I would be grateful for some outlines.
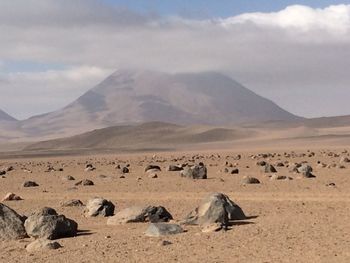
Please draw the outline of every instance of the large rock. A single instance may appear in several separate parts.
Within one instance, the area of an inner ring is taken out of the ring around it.
[[[230,220],[240,220],[247,219],[243,211],[239,206],[229,199],[229,197],[224,194],[220,193],[214,193],[204,198],[199,207],[194,210],[185,218],[183,222],[184,224],[201,225],[210,225],[216,223],[220,223],[222,226],[227,227]]]
[[[181,226],[176,224],[158,223],[151,223],[147,229],[145,233],[146,236],[155,237],[178,234],[184,232],[184,231]]]
[[[26,219],[24,224],[27,234],[32,237],[37,238],[46,238],[51,240],[60,238],[65,237],[71,237],[77,235],[78,224],[74,221],[65,217],[64,215],[58,215],[56,211],[51,208],[45,207],[33,213]]]
[[[27,237],[23,222],[23,218],[19,215],[13,210],[7,206],[1,203],[0,204],[0,240],[10,240],[21,239]]]
[[[102,198],[93,198],[88,201],[84,210],[84,214],[87,216],[91,217],[98,216],[102,216],[106,217],[109,216],[113,216],[115,208],[114,204],[112,202]]]
[[[171,214],[162,206],[154,207],[156,206],[148,206],[144,207],[138,206],[133,206],[120,211],[115,215],[107,220],[107,225],[113,225],[129,223],[136,222],[150,222],[154,223],[161,222],[167,222],[173,218]]]
[[[200,165],[195,165],[191,167],[189,166],[184,167],[184,168],[181,172],[181,176],[184,177],[195,179],[207,179],[207,168],[203,165],[205,164],[198,164]]]

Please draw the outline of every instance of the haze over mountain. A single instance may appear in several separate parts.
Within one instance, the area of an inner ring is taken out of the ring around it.
[[[153,121],[169,122],[179,124],[231,125],[243,123],[252,123],[275,120],[288,121],[300,118],[284,110],[271,101],[260,96],[247,89],[232,79],[222,74],[214,72],[170,74],[145,70],[119,70],[64,108],[47,114],[33,117],[18,123],[18,128],[29,135],[59,137],[76,134],[98,128],[107,127],[120,124],[141,123]]]

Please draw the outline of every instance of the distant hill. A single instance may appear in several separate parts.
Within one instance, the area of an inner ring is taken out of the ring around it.
[[[36,136],[44,136],[59,137],[82,133],[90,130],[123,124],[141,123],[154,121],[167,122],[179,124],[231,125],[249,122],[261,122],[273,120],[290,121],[302,119],[284,110],[271,101],[260,96],[247,89],[232,79],[222,74],[214,72],[194,73],[171,74],[142,70],[118,70],[95,87],[84,94],[75,101],[64,108],[54,112],[30,118],[20,123],[20,128],[28,134]]]
[[[239,129],[215,128],[204,126],[188,126],[188,127],[166,123],[156,122],[152,122],[134,126],[130,125],[110,127],[96,130],[79,135],[53,140],[39,142],[28,146],[24,150],[68,150],[101,149],[131,149],[171,148],[179,145],[204,143],[226,141],[234,141],[252,136],[255,132],[249,132]]]
[[[299,147],[314,146],[321,144],[333,146],[342,146],[349,145],[350,141],[350,124],[344,125],[345,118],[332,117],[334,118],[320,119],[313,119],[300,123],[293,122],[288,126],[278,122],[247,127],[237,126],[234,128],[229,128],[221,126],[189,125],[191,126],[157,122],[151,122],[138,125],[124,125],[105,128],[95,130],[78,135],[57,139],[38,142],[25,145],[24,152],[33,153],[55,153],[64,152],[69,153],[100,152],[110,151],[115,152],[146,151],[160,151],[164,150],[168,151],[186,149],[218,149],[215,147],[221,147],[229,149],[244,149],[247,147],[263,147],[268,146],[279,147],[282,142],[285,145],[299,145]]]

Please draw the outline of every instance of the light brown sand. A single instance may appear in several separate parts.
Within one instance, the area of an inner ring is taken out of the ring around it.
[[[339,162],[339,158],[324,156],[317,149],[315,157],[292,158],[276,157],[268,161],[273,164],[278,160],[296,162],[306,160],[313,166],[316,179],[296,179],[296,174],[290,173],[287,168],[277,168],[279,174],[294,177],[293,181],[271,181],[249,156],[256,151],[236,152],[225,151],[195,152],[205,157],[195,160],[204,162],[208,167],[209,179],[196,181],[180,177],[178,172],[167,172],[165,168],[174,157],[187,156],[180,163],[188,161],[194,152],[159,153],[154,160],[151,154],[115,155],[103,155],[2,160],[0,166],[13,165],[16,169],[1,180],[0,198],[8,192],[13,192],[21,196],[24,200],[4,203],[22,214],[27,214],[37,208],[47,206],[55,208],[58,212],[77,221],[81,231],[77,237],[57,240],[64,247],[58,250],[29,253],[24,248],[31,240],[0,242],[0,262],[326,262],[350,262],[350,163],[346,169],[332,168],[318,168],[316,164],[318,160],[328,163]],[[117,211],[126,207],[137,204],[163,205],[170,211],[176,220],[180,220],[199,203],[200,199],[212,192],[222,192],[228,194],[230,198],[241,206],[250,219],[243,222],[237,222],[229,231],[205,234],[197,227],[185,227],[189,231],[179,235],[156,238],[147,237],[142,233],[147,229],[148,223],[129,224],[120,226],[106,226],[107,218],[84,218],[81,208],[72,208],[60,207],[60,201],[74,198],[81,199],[84,203],[91,197],[100,196],[111,200],[116,206]],[[151,163],[160,165],[163,171],[158,174],[159,178],[154,179],[147,177],[143,170],[146,165]],[[120,174],[114,167],[112,160],[118,164],[131,163],[131,172],[123,179],[119,178]],[[233,163],[237,162],[241,174],[233,175],[222,172],[226,159]],[[256,176],[263,184],[243,186],[239,183],[244,175]],[[95,186],[79,186],[73,189],[74,183],[84,178],[94,180]],[[41,186],[33,188],[24,188],[20,185],[26,180],[34,180]],[[49,161],[55,168],[64,167],[64,172],[44,172]],[[92,172],[84,172],[85,162],[92,162],[97,169]],[[60,178],[67,175],[75,176],[76,181],[65,181]],[[238,153],[242,153],[243,157],[239,162],[231,159]],[[161,246],[163,240],[172,241],[171,245]],[[22,172],[21,167],[29,168],[33,173]],[[293,149],[289,147],[278,152],[282,153]],[[331,182],[335,183],[337,187],[326,187]],[[109,176],[105,179],[99,178],[101,174]],[[210,158],[211,154],[222,156]],[[296,153],[306,152],[300,150]]]

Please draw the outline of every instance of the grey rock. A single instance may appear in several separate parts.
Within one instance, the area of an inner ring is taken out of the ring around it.
[[[214,193],[204,198],[200,205],[189,214],[185,218],[182,223],[186,224],[201,225],[208,225],[216,223],[220,223],[223,227],[227,227],[230,220],[240,220],[247,219],[243,211],[239,206],[229,199],[227,195],[220,193]]]
[[[45,207],[33,213],[26,219],[24,224],[26,232],[30,236],[36,238],[46,238],[51,240],[60,238],[65,237],[71,237],[77,235],[78,224],[74,221],[65,217],[64,215],[58,215],[56,211],[52,208]]]
[[[301,174],[305,178],[312,178],[317,177],[312,174],[312,172],[313,170],[311,166],[306,164],[302,164],[301,166],[297,168],[297,172]]]
[[[276,173],[277,171],[273,165],[267,163],[263,168],[263,171],[266,173]]]
[[[151,223],[147,229],[145,233],[146,236],[152,237],[156,237],[168,235],[172,235],[182,233],[184,232],[183,228],[179,225],[175,224],[159,223]]]
[[[181,171],[181,176],[184,177],[195,179],[207,179],[207,168],[203,165],[196,165],[191,167],[189,166],[184,167],[183,171]]]
[[[84,210],[84,214],[87,216],[91,217],[100,216],[108,217],[109,216],[113,216],[115,208],[115,206],[112,202],[102,198],[93,198],[88,201]]]
[[[0,240],[9,240],[22,239],[26,237],[27,237],[27,235],[24,226],[23,219],[24,218],[19,215],[13,210],[7,206],[1,203],[0,204]]]
[[[156,207],[157,206],[148,206],[144,207],[138,206],[134,206],[122,210],[117,213],[112,217],[107,220],[107,225],[113,225],[137,222],[150,222],[154,223],[161,222],[167,222],[173,218],[171,214],[164,207],[160,206]]]

